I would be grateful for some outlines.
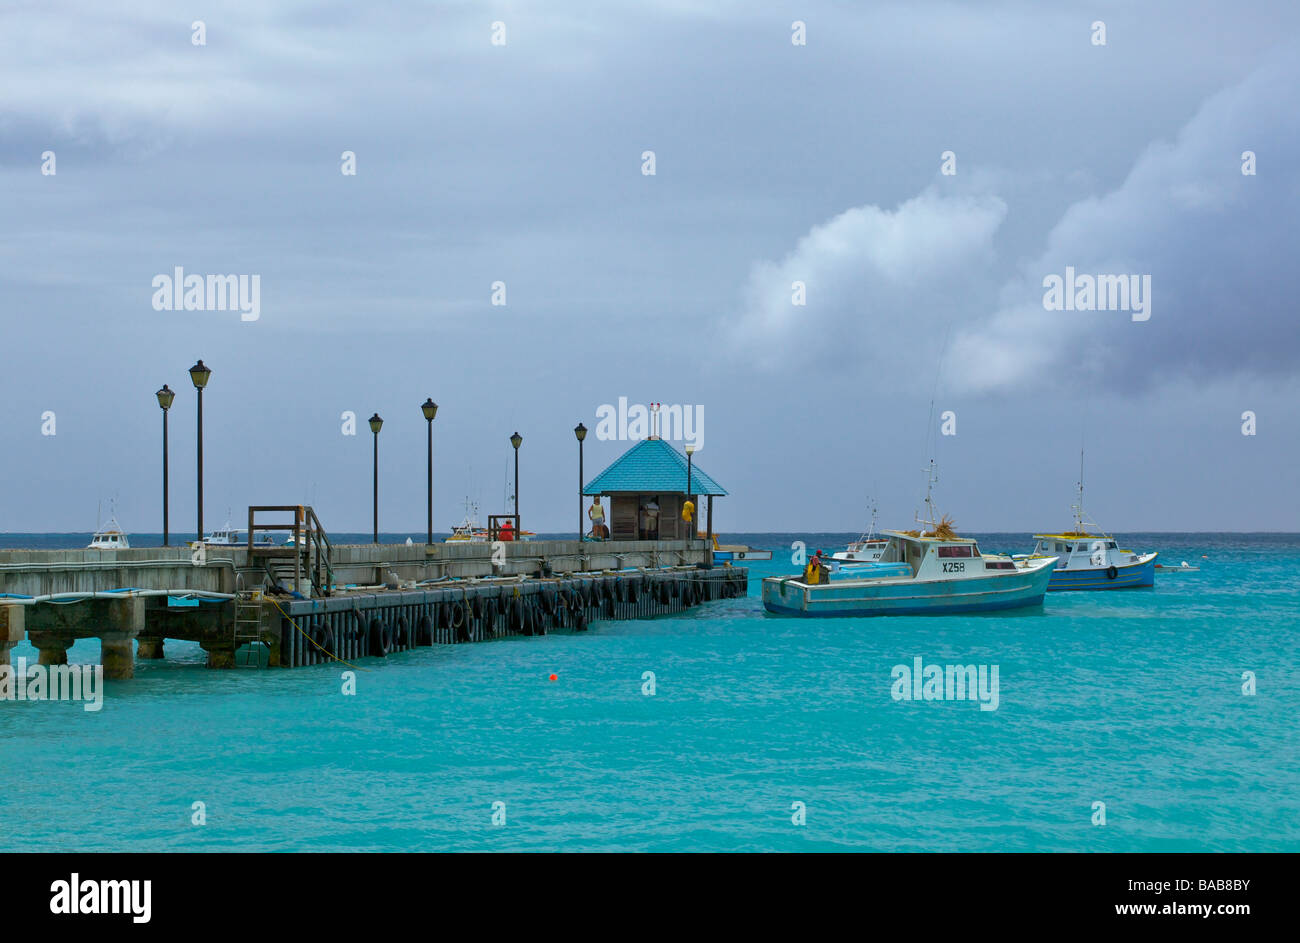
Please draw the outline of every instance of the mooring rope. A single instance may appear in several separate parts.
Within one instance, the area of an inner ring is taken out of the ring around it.
[[[332,653],[322,647],[307,633],[300,627],[297,623],[279,604],[277,600],[272,597],[265,597],[271,602],[300,634],[319,650],[334,660],[355,670],[364,671],[368,671],[372,670],[363,667],[354,665],[336,656]]]

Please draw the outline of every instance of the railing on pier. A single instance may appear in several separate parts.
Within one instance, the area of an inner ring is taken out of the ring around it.
[[[520,540],[520,518],[518,514],[499,514],[488,516],[488,540],[494,542],[500,540]],[[501,522],[510,521],[513,530],[502,530]]]
[[[292,506],[250,506],[248,517],[248,549],[250,556],[267,558],[292,557],[294,585],[301,592],[304,569],[311,580],[312,595],[329,595],[334,579],[331,560],[332,545],[312,507],[296,505]],[[288,532],[290,536],[288,545],[256,543],[255,532],[260,531]],[[293,523],[257,523],[258,513],[293,514]],[[268,561],[268,573],[272,569]]]

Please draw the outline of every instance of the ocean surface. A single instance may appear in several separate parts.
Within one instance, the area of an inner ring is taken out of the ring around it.
[[[791,541],[830,552],[857,535],[728,534],[727,539],[776,550],[774,562],[752,565],[749,597],[705,604],[680,617],[592,624],[592,631],[431,648],[361,663],[354,696],[342,695],[341,666],[207,671],[198,645],[168,641],[164,662],[137,662],[134,680],[107,683],[103,710],[87,713],[79,703],[0,701],[0,819],[6,851],[267,850],[890,851],[1300,851],[1300,535],[1123,534],[1120,546],[1161,551],[1161,562],[1199,564],[1200,572],[1158,576],[1155,589],[1049,594],[1043,608],[961,617],[800,620],[766,615],[758,599],[758,577],[791,572]],[[891,697],[892,668],[923,663],[999,666],[999,704],[988,712],[969,700],[903,701]],[[0,546],[80,546],[90,535],[10,535]],[[986,535],[984,549],[1028,550],[1027,535]],[[98,663],[100,645],[91,639],[69,649],[73,663]],[[1243,694],[1244,672],[1254,672],[1257,694]],[[24,642],[12,653],[35,661],[36,651]],[[643,694],[645,672],[654,672],[655,694]],[[191,824],[200,801],[207,824]]]

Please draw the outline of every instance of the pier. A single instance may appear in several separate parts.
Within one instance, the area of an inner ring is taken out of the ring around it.
[[[746,594],[747,570],[712,566],[712,552],[701,540],[514,541],[332,546],[310,507],[281,506],[250,509],[250,532],[281,531],[291,535],[286,545],[133,548],[126,550],[0,550],[0,664],[9,664],[11,648],[25,638],[38,650],[41,665],[67,664],[67,649],[80,639],[99,638],[105,678],[132,678],[136,659],[162,659],[166,639],[198,642],[210,668],[234,668],[238,651],[252,644],[262,665],[284,668],[394,654],[422,645],[478,642],[510,635],[541,635],[553,630],[584,631],[594,620],[646,618],[680,612],[705,602]],[[254,519],[265,513],[288,512],[293,523],[272,524]]]

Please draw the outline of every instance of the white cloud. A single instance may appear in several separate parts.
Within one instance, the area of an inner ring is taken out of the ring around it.
[[[914,350],[920,358],[936,352],[943,332],[957,313],[954,308],[973,281],[983,281],[992,252],[992,238],[1006,214],[1006,205],[995,196],[946,197],[933,186],[891,212],[872,205],[856,207],[812,228],[781,262],[756,264],[747,285],[747,306],[737,325],[727,328],[733,347],[748,359],[769,366],[808,366],[822,358],[836,359],[854,351],[864,358],[863,367],[878,370],[915,367],[919,361],[907,355]],[[793,282],[805,283],[806,305],[793,304]]]

